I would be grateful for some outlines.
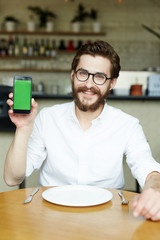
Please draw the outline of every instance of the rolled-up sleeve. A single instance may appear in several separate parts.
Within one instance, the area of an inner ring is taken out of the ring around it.
[[[126,161],[131,170],[132,174],[137,180],[142,188],[144,187],[145,181],[148,174],[154,171],[160,172],[160,163],[156,162],[152,155],[150,147],[146,139],[141,126],[137,119],[137,121],[134,125],[131,130],[130,136],[127,142],[126,151]]]

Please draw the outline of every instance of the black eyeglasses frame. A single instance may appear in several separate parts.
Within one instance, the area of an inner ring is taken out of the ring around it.
[[[97,85],[101,85],[105,84],[105,83],[107,80],[111,80],[114,78],[108,78],[106,75],[106,74],[99,72],[94,73],[96,74],[90,73],[86,70],[81,68],[77,70],[74,70],[75,75],[76,73],[76,79],[77,77],[78,81],[82,82],[86,82],[89,78],[91,74],[92,78],[92,81]],[[79,70],[83,70],[87,72],[88,74],[88,78],[86,80],[82,80],[78,79],[77,74],[77,73]],[[104,83],[101,84],[95,82],[94,80],[94,76],[98,74],[100,74],[104,75],[106,79],[105,79]]]

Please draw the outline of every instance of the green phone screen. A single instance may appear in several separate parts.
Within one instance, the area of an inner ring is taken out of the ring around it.
[[[18,80],[20,79],[16,80],[15,78],[14,89],[14,109],[21,110],[30,110],[31,106],[31,86],[32,84],[31,80]]]

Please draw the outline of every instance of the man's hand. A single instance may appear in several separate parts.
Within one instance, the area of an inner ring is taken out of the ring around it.
[[[145,186],[143,192],[134,199],[133,204],[133,215],[136,217],[140,215],[149,220],[156,221],[160,221],[160,174],[155,172],[148,175]]]

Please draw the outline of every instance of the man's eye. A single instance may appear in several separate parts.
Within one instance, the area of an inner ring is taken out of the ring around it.
[[[104,79],[106,77],[102,74],[96,74],[96,78],[100,79]]]
[[[85,71],[80,71],[80,75],[85,76],[87,75],[87,72]]]

